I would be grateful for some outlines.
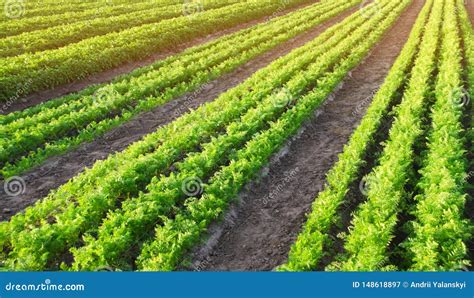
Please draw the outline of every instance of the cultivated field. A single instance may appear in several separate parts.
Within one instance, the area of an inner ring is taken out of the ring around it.
[[[0,0],[3,9],[0,21],[0,183],[0,271],[68,270],[73,271],[273,270],[280,271],[471,271],[474,252],[474,154],[473,107],[474,91],[474,0],[62,0]]]

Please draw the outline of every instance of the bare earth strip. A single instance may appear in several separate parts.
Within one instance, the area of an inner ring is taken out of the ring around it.
[[[321,108],[312,121],[306,124],[301,134],[290,142],[279,158],[275,158],[259,182],[250,185],[241,195],[240,204],[233,206],[223,223],[214,225],[211,230],[209,241],[191,254],[191,267],[184,269],[216,271],[226,270],[237,271],[252,271],[271,270],[285,261],[290,247],[306,219],[305,214],[309,213],[311,204],[324,185],[325,175],[333,165],[353,131],[360,121],[370,103],[373,92],[379,88],[407,39],[411,29],[424,3],[422,0],[415,0],[413,4],[407,9],[372,52],[370,56],[345,79],[342,87],[334,93],[334,99],[329,101]]]
[[[52,158],[45,163],[22,176],[26,185],[24,194],[10,198],[0,188],[0,220],[7,220],[13,215],[47,195],[49,191],[63,184],[82,171],[86,167],[90,167],[97,160],[104,159],[110,154],[124,149],[132,143],[140,139],[145,135],[154,131],[160,126],[167,124],[186,112],[214,99],[221,93],[239,84],[261,68],[266,66],[279,57],[287,54],[293,49],[301,46],[313,39],[329,27],[337,23],[355,11],[356,7],[284,43],[270,51],[250,61],[236,70],[213,81],[193,93],[181,97],[164,105],[158,107],[152,111],[140,115],[132,120],[90,143],[82,145],[77,149],[65,155]],[[0,185],[4,185],[1,180]]]
[[[471,23],[474,27],[474,0],[466,0],[466,7],[470,17]]]

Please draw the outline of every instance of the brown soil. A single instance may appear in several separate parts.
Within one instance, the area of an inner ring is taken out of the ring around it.
[[[122,74],[128,73],[137,68],[149,65],[158,60],[160,60],[180,52],[187,48],[211,41],[225,35],[233,33],[266,21],[270,18],[267,16],[224,30],[201,38],[197,38],[176,46],[172,49],[165,52],[161,51],[146,58],[140,61],[133,61],[112,69],[96,74],[90,76],[83,80],[74,82],[53,88],[53,89],[36,92],[24,98],[14,102],[5,109],[0,110],[0,114],[6,114],[33,106],[51,99],[63,96],[86,88],[91,85],[109,82],[114,78]],[[318,2],[320,0],[316,0],[312,3],[299,5],[295,7],[280,11],[272,15],[272,17],[281,16]]]
[[[7,220],[13,215],[47,195],[51,189],[57,188],[79,173],[86,167],[90,167],[95,161],[106,158],[111,153],[124,150],[127,146],[154,131],[159,127],[172,121],[190,109],[194,109],[204,103],[212,101],[220,94],[242,82],[258,70],[266,66],[276,59],[288,53],[293,49],[301,46],[313,39],[329,27],[339,22],[358,8],[354,8],[290,40],[250,61],[234,71],[211,82],[195,92],[184,96],[156,108],[152,112],[143,113],[132,120],[90,143],[84,144],[77,149],[65,155],[51,158],[42,165],[23,175],[22,178],[25,182],[25,193],[10,198],[1,190],[0,195],[0,220]],[[1,180],[0,185],[4,185]]]
[[[474,26],[474,0],[466,0],[466,6],[468,13],[469,14],[472,25]]]
[[[250,184],[240,197],[240,204],[235,204],[225,218],[223,223],[212,226],[210,232],[210,238],[205,245],[195,250],[191,256],[191,266],[184,269],[216,271],[252,271],[271,270],[285,261],[291,245],[295,240],[306,218],[305,214],[309,213],[311,204],[325,183],[325,175],[334,164],[353,131],[360,121],[370,103],[373,91],[379,88],[393,63],[406,41],[413,25],[424,3],[422,0],[415,0],[413,4],[405,11],[379,44],[375,47],[370,56],[345,79],[343,84],[317,113],[315,118],[307,123],[299,135],[290,141],[283,151],[274,158],[262,176],[261,181]]]

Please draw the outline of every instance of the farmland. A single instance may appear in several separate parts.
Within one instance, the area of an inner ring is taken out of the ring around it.
[[[1,0],[4,12],[0,19],[0,181],[0,271],[173,271],[177,270],[374,271],[472,271],[474,202],[473,124],[474,72],[474,0],[205,0],[101,1]]]

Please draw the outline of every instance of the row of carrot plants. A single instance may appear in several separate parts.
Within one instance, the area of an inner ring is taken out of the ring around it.
[[[43,4],[39,8],[28,7],[29,1],[26,2],[26,6],[22,8],[23,13],[21,18],[7,19],[0,23],[0,38],[22,34],[20,33],[29,32],[61,25],[75,23],[81,21],[92,20],[98,17],[110,17],[136,11],[140,11],[160,7],[164,7],[181,3],[181,1],[169,0],[140,1],[133,3],[127,0],[118,5],[119,3],[112,5],[103,2],[87,3],[83,3],[79,5],[74,5],[69,3],[59,6],[54,6]],[[7,7],[8,3],[1,7]],[[14,1],[11,5],[15,5]]]
[[[63,12],[66,12],[68,7],[69,7],[71,11],[82,10],[93,8],[99,8],[105,6],[129,4],[131,0],[116,0],[112,1],[106,0],[67,0],[56,1],[52,0],[32,1],[22,2],[24,8],[27,10],[23,16],[32,16],[29,14],[36,14],[43,15],[39,12],[44,12],[45,15]],[[152,2],[156,5],[159,5],[163,3],[176,4],[179,0],[147,0],[148,2]],[[3,6],[10,2],[6,0],[1,0],[0,5]],[[51,8],[55,13],[48,13],[48,8]],[[135,2],[144,2],[144,0]],[[2,15],[2,18],[7,16]]]
[[[474,104],[472,104],[472,100],[474,99],[474,30],[468,14],[464,6],[463,1],[457,1],[457,7],[459,14],[462,38],[464,49],[465,55],[465,63],[467,67],[465,75],[466,79],[466,90],[465,99],[468,99],[471,103],[471,114],[474,115],[472,107],[474,107]],[[474,118],[472,115],[471,122],[467,135],[468,137],[468,144],[474,145]],[[472,160],[472,152],[474,152],[474,147],[471,147],[471,158],[469,166],[470,172],[470,176],[472,176],[474,172],[474,160]],[[467,180],[471,179],[472,182],[472,177],[467,177]],[[472,188],[471,191],[472,194]]]

